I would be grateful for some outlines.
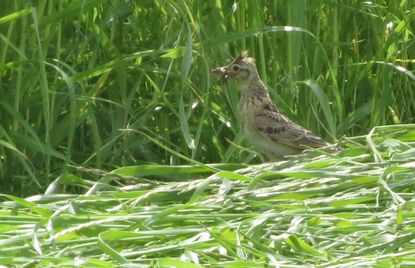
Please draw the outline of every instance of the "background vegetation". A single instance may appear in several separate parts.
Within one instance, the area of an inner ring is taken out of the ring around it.
[[[90,0],[80,1],[37,1],[7,0],[2,3],[0,22],[0,163],[1,191],[23,194],[42,191],[54,179],[61,175],[76,174],[81,166],[108,170],[116,167],[140,163],[179,164],[195,161],[206,163],[219,162],[258,162],[242,140],[235,119],[238,93],[234,84],[219,85],[210,73],[211,67],[225,63],[245,48],[256,58],[261,75],[270,86],[272,96],[282,111],[295,121],[315,131],[331,141],[336,138],[367,133],[375,125],[413,122],[415,110],[413,63],[415,56],[413,33],[415,8],[411,1],[308,1],[304,0],[286,1],[171,1],[123,1]]]
[[[0,15],[0,167],[0,265],[38,267],[327,267],[415,267],[415,198],[415,124],[415,102],[413,86],[415,4],[411,1],[334,1],[278,0],[270,1],[100,0],[50,1],[3,0]],[[211,67],[224,64],[245,48],[256,58],[260,74],[269,86],[271,95],[282,111],[295,121],[315,131],[330,141],[339,140],[339,151],[314,150],[276,163],[252,165],[259,161],[240,135],[235,118],[239,95],[234,82],[222,86],[210,74]]]

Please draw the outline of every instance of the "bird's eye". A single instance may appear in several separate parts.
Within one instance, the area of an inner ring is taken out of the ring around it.
[[[238,71],[239,69],[239,67],[235,65],[234,65],[232,69],[234,70],[232,71]]]

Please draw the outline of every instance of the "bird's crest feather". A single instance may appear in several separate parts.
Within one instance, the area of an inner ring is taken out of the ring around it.
[[[255,59],[248,56],[248,52],[249,51],[246,50],[242,51],[238,57],[234,60],[234,63],[246,62],[248,63],[255,64]]]

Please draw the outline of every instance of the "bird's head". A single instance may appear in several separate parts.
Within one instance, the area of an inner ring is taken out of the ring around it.
[[[230,78],[232,78],[240,82],[244,82],[252,79],[259,76],[258,75],[255,63],[255,59],[248,57],[248,51],[243,51],[237,58],[232,61],[228,66],[218,67],[212,70],[213,73],[219,75],[223,78],[225,82]]]

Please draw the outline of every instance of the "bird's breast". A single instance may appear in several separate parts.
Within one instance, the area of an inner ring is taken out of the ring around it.
[[[261,108],[262,101],[256,97],[252,96],[253,97],[248,97],[242,96],[241,101],[239,106],[238,119],[241,129],[245,137],[251,142],[259,136],[255,127],[255,116]]]
[[[259,112],[261,109],[264,103],[262,99],[257,96],[242,96],[241,99],[239,106],[239,120],[242,121],[246,121],[253,120],[255,114]]]

